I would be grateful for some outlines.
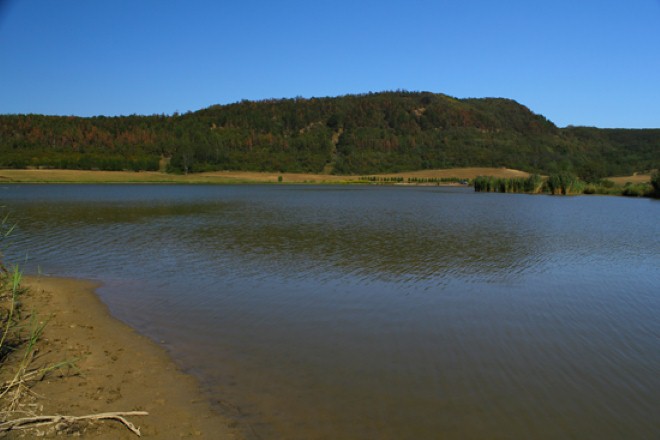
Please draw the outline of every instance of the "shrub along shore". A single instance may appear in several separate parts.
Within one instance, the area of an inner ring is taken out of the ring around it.
[[[552,175],[545,179],[536,174],[523,178],[511,178],[487,176],[478,176],[472,182],[476,192],[524,193],[531,194],[545,193],[555,195],[573,195],[586,194],[619,195],[635,197],[649,197],[660,198],[660,172],[655,172],[648,182],[640,182],[636,183],[628,182],[623,185],[617,185],[610,179],[596,179],[590,182],[586,182],[569,173],[564,173]]]

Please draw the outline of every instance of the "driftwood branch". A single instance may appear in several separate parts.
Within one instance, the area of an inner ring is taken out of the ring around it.
[[[141,436],[140,429],[127,420],[124,416],[146,416],[149,412],[139,411],[132,411],[130,412],[110,412],[79,416],[61,416],[63,415],[26,417],[8,421],[0,424],[0,432],[5,432],[18,429],[27,429],[33,427],[51,424],[72,424],[81,421],[106,420],[117,420],[138,436]]]

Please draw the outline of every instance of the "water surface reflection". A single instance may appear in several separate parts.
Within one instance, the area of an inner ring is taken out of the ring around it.
[[[659,202],[607,197],[551,197],[475,193],[459,188],[335,187],[89,186],[14,186],[0,192],[0,203],[10,206],[19,227],[13,248],[15,259],[29,252],[30,262],[48,272],[99,279],[106,283],[99,293],[117,316],[154,338],[165,342],[182,366],[200,377],[219,407],[240,418],[248,434],[260,438],[392,438],[653,438],[660,430],[655,414],[660,401],[660,298],[660,249]],[[239,404],[241,413],[221,403],[228,401]]]

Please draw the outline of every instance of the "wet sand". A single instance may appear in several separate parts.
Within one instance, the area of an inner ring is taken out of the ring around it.
[[[78,375],[72,371],[51,374],[31,388],[40,398],[33,397],[40,414],[49,415],[55,414],[80,416],[95,413],[117,411],[149,411],[149,416],[128,417],[141,431],[143,438],[167,439],[191,438],[198,439],[236,439],[241,438],[233,421],[215,412],[207,398],[202,393],[196,380],[179,370],[161,347],[111,316],[105,306],[94,293],[96,283],[70,279],[43,277],[26,277],[23,285],[30,290],[22,299],[24,311],[36,311],[40,321],[48,320],[39,348],[39,354],[32,365],[37,366],[51,364],[64,360],[77,359]],[[138,437],[116,421],[103,421],[77,428],[83,438],[104,439],[133,439]],[[50,428],[12,432],[12,438],[32,438],[40,433],[48,438],[57,434]]]

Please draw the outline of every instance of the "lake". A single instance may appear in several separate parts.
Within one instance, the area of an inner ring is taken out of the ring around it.
[[[658,438],[660,427],[660,201],[614,197],[564,197],[474,193],[470,188],[429,187],[319,186],[0,185],[0,205],[7,205],[17,226],[8,255],[31,271],[103,281],[98,293],[114,315],[163,345],[183,369],[198,377],[217,409],[237,420],[248,439],[398,439],[569,438],[590,439]]]

